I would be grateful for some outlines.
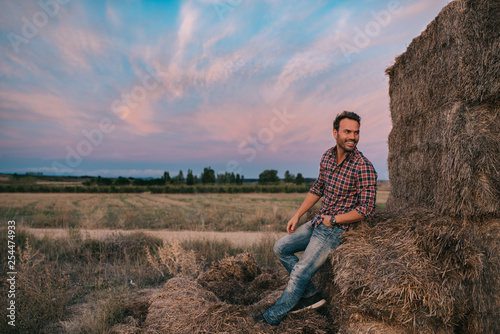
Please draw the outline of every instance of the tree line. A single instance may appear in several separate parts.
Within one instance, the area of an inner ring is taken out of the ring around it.
[[[96,178],[91,178],[81,184],[89,186],[92,185],[112,186],[110,185],[121,186],[133,185],[136,186],[155,186],[178,185],[215,185],[242,185],[244,182],[244,176],[242,175],[228,172],[216,174],[214,170],[210,167],[206,167],[199,177],[193,174],[193,170],[189,169],[185,178],[182,170],[175,176],[171,176],[169,172],[165,171],[161,177],[149,179],[135,178],[126,178],[121,176],[115,179],[111,178],[104,178],[99,176]]]
[[[84,176],[78,177],[65,177],[64,179],[71,179],[76,181],[78,179],[87,179],[81,183],[85,186],[154,186],[185,185],[189,186],[200,185],[233,185],[237,186],[245,184],[245,180],[244,176],[233,172],[217,173],[210,167],[205,167],[200,175],[194,175],[192,170],[188,169],[186,177],[181,169],[176,176],[171,176],[169,172],[165,171],[161,177],[148,179],[118,176],[118,178]],[[296,176],[287,170],[284,174],[283,180],[278,175],[278,171],[273,169],[262,171],[256,181],[258,185],[277,185],[281,184],[296,185],[304,185],[306,181],[300,172]],[[63,181],[62,177],[55,177],[45,176],[41,173],[27,173],[24,175],[14,173],[10,176],[10,180],[16,182],[26,183],[34,182],[39,179],[55,181]]]

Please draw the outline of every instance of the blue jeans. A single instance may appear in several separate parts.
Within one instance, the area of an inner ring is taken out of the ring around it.
[[[307,222],[301,226],[293,233],[286,235],[275,243],[273,251],[290,275],[288,283],[283,293],[274,306],[268,309],[263,315],[266,321],[274,325],[278,325],[289,311],[295,306],[301,297],[309,297],[315,294],[316,290],[310,280],[327,259],[332,250],[337,248],[341,240],[340,236],[345,230],[337,226],[329,227],[321,223],[315,228],[311,226],[311,222]],[[300,251],[304,251],[300,259],[294,254]]]

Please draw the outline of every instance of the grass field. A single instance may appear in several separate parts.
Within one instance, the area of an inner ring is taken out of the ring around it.
[[[18,333],[108,333],[114,324],[122,322],[129,312],[128,303],[139,297],[157,292],[168,279],[188,269],[191,276],[204,270],[214,261],[247,251],[254,256],[259,266],[272,270],[283,270],[272,253],[272,245],[284,232],[286,223],[303,201],[305,193],[199,194],[104,194],[0,193],[0,216],[4,222],[15,220],[16,268],[16,305],[18,313],[17,327]],[[389,191],[379,189],[377,207],[383,208]],[[0,239],[8,240],[6,223],[0,230]],[[6,283],[7,263],[2,260],[2,281]],[[7,284],[2,284],[0,293],[5,297],[8,293]],[[1,258],[8,258],[7,247],[3,247],[0,251]],[[0,332],[7,332],[6,323],[2,322]]]

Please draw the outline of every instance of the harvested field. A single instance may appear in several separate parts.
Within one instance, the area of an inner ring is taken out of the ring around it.
[[[255,193],[247,194],[89,194],[15,193],[11,194],[0,193],[0,214],[14,220],[25,227],[40,228],[122,229],[130,230],[137,229],[160,229],[206,231],[282,231],[283,227],[299,206],[305,195],[293,193],[265,194]]]

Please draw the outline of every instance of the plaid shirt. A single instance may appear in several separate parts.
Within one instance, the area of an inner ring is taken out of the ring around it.
[[[322,197],[322,206],[318,213],[312,220],[312,226],[316,227],[321,223],[323,219],[320,215],[327,215],[332,216],[349,212],[355,210],[365,217],[373,216],[375,211],[377,173],[368,159],[356,148],[348,154],[342,163],[337,166],[336,157],[336,146],[329,149],[323,154],[320,165],[320,172],[318,177],[309,191],[318,196]],[[345,229],[349,229],[357,223],[351,223],[347,224],[339,224],[339,226]]]

